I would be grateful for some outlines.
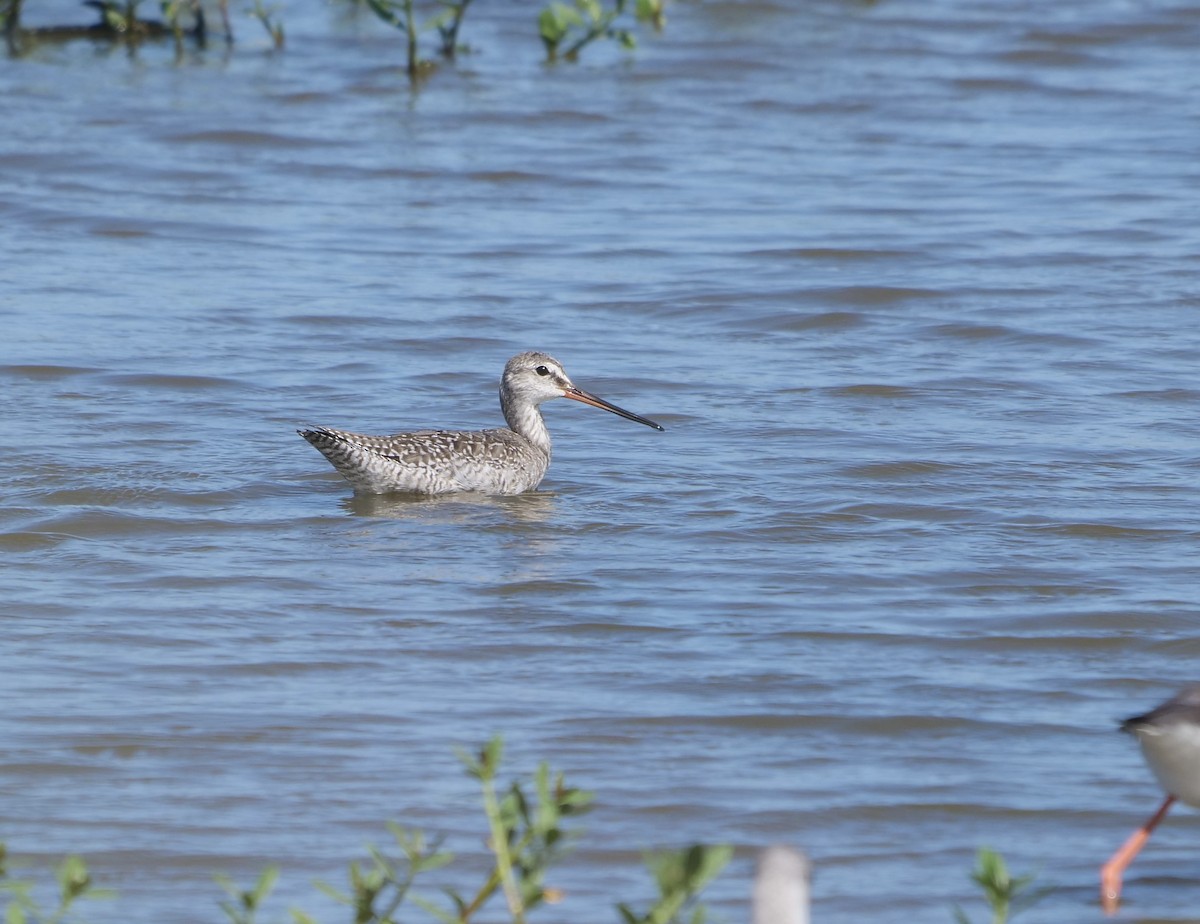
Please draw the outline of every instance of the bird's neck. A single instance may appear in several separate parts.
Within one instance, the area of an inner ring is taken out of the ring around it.
[[[549,458],[551,452],[551,440],[539,407],[536,405],[509,400],[501,393],[501,406],[504,417],[510,429],[525,439]]]

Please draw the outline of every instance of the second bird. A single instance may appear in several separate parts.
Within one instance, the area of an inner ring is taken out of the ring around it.
[[[519,494],[536,488],[547,471],[551,456],[551,441],[539,407],[545,401],[564,396],[663,431],[660,424],[623,409],[573,385],[560,363],[545,353],[525,352],[512,357],[504,367],[500,385],[500,405],[508,427],[478,431],[424,430],[385,436],[373,436],[321,427],[297,431],[347,479],[357,493],[376,494],[405,492],[431,495],[473,491],[491,494]]]

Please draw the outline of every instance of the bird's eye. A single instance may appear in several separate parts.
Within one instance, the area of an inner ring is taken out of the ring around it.
[[[545,376],[549,375],[549,370],[546,366],[543,365],[536,367],[535,372],[540,376]]]

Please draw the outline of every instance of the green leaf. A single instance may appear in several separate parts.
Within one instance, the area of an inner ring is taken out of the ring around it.
[[[280,872],[278,866],[270,865],[262,871],[252,893],[253,903],[252,907],[257,908],[262,901],[267,897],[274,887],[279,877]]]
[[[543,41],[550,47],[557,47],[566,37],[572,27],[581,26],[583,22],[579,12],[575,9],[555,0],[541,12],[538,19],[539,31]]]
[[[571,788],[564,791],[559,797],[559,802],[564,814],[573,814],[586,812],[591,809],[594,798],[593,792]]]
[[[540,36],[545,43],[555,45],[559,44],[566,33],[560,18],[552,6],[544,8],[539,14],[537,21]]]
[[[993,922],[1007,922],[1020,911],[1027,909],[1053,891],[1052,886],[1030,890],[1030,885],[1036,877],[1032,873],[1013,878],[1002,856],[991,848],[981,847],[977,852],[976,863],[970,877],[981,889],[985,901],[991,910]],[[969,924],[969,920],[964,912],[956,906],[954,919],[960,924]]]
[[[91,879],[84,860],[77,856],[68,856],[62,862],[56,872],[60,888],[61,901],[64,908],[70,905],[74,900],[87,892],[91,883]]]
[[[465,903],[457,902],[458,914],[452,914],[437,906],[425,899],[414,895],[412,899],[413,903],[444,924],[460,924],[463,920],[463,913],[466,907]]]
[[[341,904],[349,905],[353,903],[349,895],[338,890],[334,887],[321,881],[315,881],[313,884],[319,891]]]
[[[464,916],[468,907],[467,903],[458,892],[452,889],[445,889],[444,891],[454,904],[460,916]]]
[[[456,750],[460,760],[466,766],[468,774],[482,781],[488,781],[493,779],[501,758],[503,747],[502,737],[497,735],[487,742],[480,750],[478,757],[460,748]]]
[[[422,872],[435,870],[444,867],[453,861],[455,855],[449,851],[440,851],[422,857],[418,862],[414,864],[414,871],[418,871]]]
[[[500,765],[503,752],[503,738],[499,734],[490,739],[484,747],[482,753],[483,763],[493,776]]]
[[[657,883],[660,895],[659,899],[643,916],[637,917],[625,905],[617,908],[630,924],[668,924],[676,921],[685,908],[712,878],[723,868],[732,856],[732,848],[725,845],[711,846],[698,844],[681,850],[651,852],[645,855],[645,860]],[[704,919],[704,909],[699,906],[692,909],[691,919],[698,922]]]
[[[522,822],[528,825],[530,822],[530,815],[529,806],[523,791],[515,781],[511,786],[510,793],[513,813],[512,818],[514,822],[519,818]]]

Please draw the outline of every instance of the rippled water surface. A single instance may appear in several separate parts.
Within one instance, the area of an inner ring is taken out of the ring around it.
[[[527,5],[478,3],[463,34],[476,50],[409,92],[395,34],[329,6],[289,4],[287,50],[271,55],[244,20],[232,52],[61,46],[0,61],[0,381],[6,408],[0,506],[4,670],[0,675],[0,839],[35,868],[76,850],[121,897],[86,911],[95,922],[218,921],[216,870],[248,883],[268,861],[284,869],[268,918],[301,906],[327,921],[346,919],[310,882],[335,881],[392,817],[443,834],[472,874],[485,862],[478,798],[453,753],[502,731],[512,774],[546,759],[599,796],[584,839],[553,882],[569,894],[541,920],[615,922],[613,903],[648,897],[639,849],[707,840],[740,848],[709,896],[726,921],[742,921],[754,849],[775,841],[804,845],[814,859],[817,921],[946,922],[954,902],[982,913],[967,873],[980,843],[1058,888],[1024,920],[1073,924],[1098,920],[1096,868],[1160,798],[1133,744],[1114,725],[1200,677],[1199,361],[1200,13],[1188,3],[691,2],[671,6],[669,28],[630,56],[597,46],[579,64],[544,68]],[[527,347],[552,351],[581,386],[665,424],[663,434],[567,401],[546,406],[557,454],[540,492],[513,498],[360,499],[293,430],[310,422],[365,431],[497,425],[496,380],[506,357]],[[1160,830],[1128,876],[1123,920],[1200,921],[1200,821],[1182,808]],[[79,14],[30,2],[27,19]]]

